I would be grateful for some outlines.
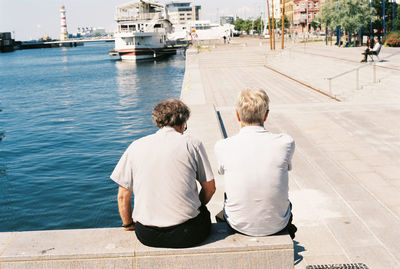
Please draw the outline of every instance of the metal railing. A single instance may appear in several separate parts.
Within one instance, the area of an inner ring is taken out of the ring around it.
[[[325,78],[327,81],[328,79],[328,85],[329,93],[332,94],[332,80],[339,78],[350,73],[354,71],[355,73],[355,89],[358,90],[360,89],[360,72],[359,70],[367,67],[372,65],[372,83],[377,83],[376,68],[376,62],[374,61],[372,62],[367,63],[369,64],[363,64],[349,70],[341,73],[334,76]],[[398,54],[400,54],[400,51],[399,51],[383,58],[379,61],[381,62]]]

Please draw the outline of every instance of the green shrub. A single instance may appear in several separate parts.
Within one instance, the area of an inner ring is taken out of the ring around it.
[[[386,42],[385,42],[387,46],[392,47],[400,47],[400,31],[394,31],[389,33],[387,39],[386,37]]]

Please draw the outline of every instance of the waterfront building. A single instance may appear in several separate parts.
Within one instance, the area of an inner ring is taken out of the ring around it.
[[[173,25],[181,24],[185,24],[189,21],[197,21],[201,19],[201,6],[199,5],[192,5],[191,2],[183,1],[173,1],[165,5],[168,13],[169,19]]]
[[[293,21],[294,15],[294,0],[285,0],[285,15],[288,19],[289,20],[290,28],[292,28],[294,24],[294,19]],[[283,4],[283,0],[280,0],[280,5],[282,9]]]
[[[71,34],[68,36],[77,37],[90,37],[107,36],[110,34],[108,33],[107,33],[106,29],[102,27],[92,27],[78,26],[77,31],[77,32],[71,35]]]
[[[221,25],[228,24],[234,24],[234,20],[235,20],[234,16],[221,16],[220,19],[220,23]]]
[[[293,13],[293,26],[296,31],[301,32],[308,32],[314,30],[311,24],[314,20],[316,16],[319,11],[320,5],[320,0],[294,0]]]
[[[68,39],[68,35],[66,21],[66,12],[65,7],[66,6],[62,5],[60,11],[61,32],[60,33],[60,40],[66,40]]]

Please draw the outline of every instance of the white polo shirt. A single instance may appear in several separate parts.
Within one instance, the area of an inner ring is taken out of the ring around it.
[[[200,141],[188,135],[183,135],[171,127],[167,126],[158,130],[155,134],[149,135],[133,142],[124,153],[111,175],[111,179],[120,185],[134,192],[134,200],[133,219],[145,225],[161,227],[166,227],[179,224],[197,216],[201,205],[199,198],[196,180],[200,182],[210,181],[214,178],[204,146]]]
[[[290,212],[288,194],[288,171],[291,166],[290,162],[295,148],[294,140],[286,134],[273,134],[269,132],[262,126],[248,126],[241,129],[237,135],[217,142],[215,146],[215,152],[218,162],[218,173],[224,175],[225,187],[227,198],[224,204],[224,215],[231,227],[242,233],[253,236],[262,236],[274,234],[286,227],[290,217]]]

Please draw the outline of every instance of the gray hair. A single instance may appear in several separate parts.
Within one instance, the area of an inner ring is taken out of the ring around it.
[[[252,124],[258,123],[262,124],[264,122],[264,118],[266,113],[269,109],[269,98],[265,91],[261,89],[245,89],[240,92],[237,99],[236,104],[236,108],[239,114],[240,118],[243,123]]]
[[[152,114],[152,119],[154,124],[159,128],[167,126],[180,126],[188,120],[190,116],[190,110],[187,105],[186,105],[181,101],[177,99],[167,99],[160,102],[155,105]]]

